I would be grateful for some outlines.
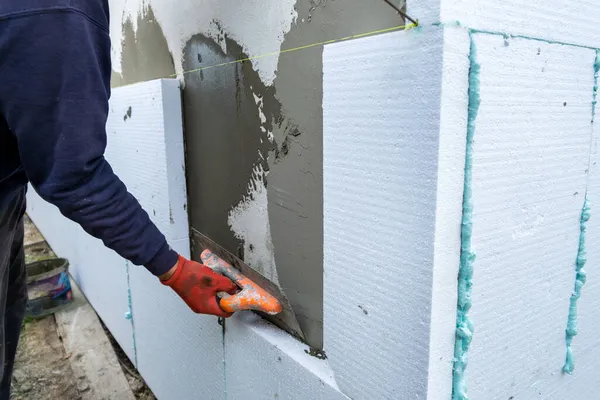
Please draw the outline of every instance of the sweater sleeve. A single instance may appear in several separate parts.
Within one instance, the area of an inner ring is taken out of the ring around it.
[[[163,235],[150,220],[148,215],[115,174],[104,157],[111,69],[108,27],[84,14],[68,10],[28,15],[4,21],[0,30],[0,53],[9,58],[0,62],[0,108],[17,140],[21,162],[30,182],[42,198],[58,207],[62,214],[81,225],[86,232],[102,240],[104,244],[135,264],[144,266],[155,275],[160,275],[169,270],[177,261],[177,253],[169,247]]]

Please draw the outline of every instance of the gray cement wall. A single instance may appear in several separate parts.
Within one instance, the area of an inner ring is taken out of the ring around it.
[[[119,0],[111,1],[118,19],[112,18],[113,45],[120,39],[120,60],[113,59],[113,64],[120,65],[120,71],[113,73],[113,87],[176,74],[184,81],[183,99],[190,223],[192,230],[205,234],[278,283],[291,302],[309,345],[322,349],[323,303],[323,279],[322,50],[322,46],[271,56],[276,62],[273,79],[265,79],[265,72],[249,61],[182,74],[182,72],[257,55],[247,53],[251,47],[281,50],[403,24],[402,18],[381,0],[298,0],[288,12],[292,13],[291,24],[283,35],[272,35],[269,24],[278,24],[281,7],[262,3],[249,11],[230,4],[191,0],[184,2],[181,11],[154,13],[153,8],[164,10],[166,0],[151,1],[148,7],[135,11],[128,10]],[[264,20],[250,28],[251,34],[241,35],[237,23],[246,26],[256,10]],[[192,256],[197,260],[202,249],[196,246],[192,235]],[[114,24],[122,25],[116,35]],[[170,44],[179,42],[181,48]]]

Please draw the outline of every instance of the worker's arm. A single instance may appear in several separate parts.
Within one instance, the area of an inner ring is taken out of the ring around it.
[[[150,220],[147,214],[114,173],[103,155],[106,147],[105,123],[107,119],[111,69],[107,10],[90,15],[69,9],[30,15],[3,21],[1,26],[0,53],[9,57],[3,62],[0,72],[0,108],[18,142],[20,159],[30,182],[43,199],[57,206],[62,214],[81,225],[86,232],[102,240],[106,246],[138,265],[144,265],[152,274],[166,278],[173,274],[166,282],[182,296],[182,286],[197,286],[210,281],[210,285],[204,285],[202,293],[213,293],[207,297],[210,307],[198,306],[195,311],[222,315],[216,307],[215,292],[234,290],[233,284],[227,279],[196,263],[178,259],[178,254],[170,248],[163,235]]]

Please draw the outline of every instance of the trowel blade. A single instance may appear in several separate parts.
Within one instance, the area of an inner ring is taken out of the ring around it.
[[[289,301],[285,295],[279,287],[240,259],[203,234],[192,228],[193,242],[195,246],[201,246],[201,251],[208,249],[240,271],[240,272],[260,286],[270,294],[278,299],[282,306],[282,312],[276,315],[270,315],[261,312],[255,311],[259,315],[299,339],[304,341],[304,335]]]

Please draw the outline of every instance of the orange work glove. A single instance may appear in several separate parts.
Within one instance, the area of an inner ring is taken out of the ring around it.
[[[219,292],[226,292],[233,295],[239,289],[231,280],[224,276],[216,273],[210,268],[194,261],[188,260],[181,256],[179,256],[178,262],[172,275],[166,280],[160,280],[163,284],[172,288],[194,312],[204,314],[209,314],[221,317],[228,317],[233,314],[224,311],[219,307],[216,295]]]

